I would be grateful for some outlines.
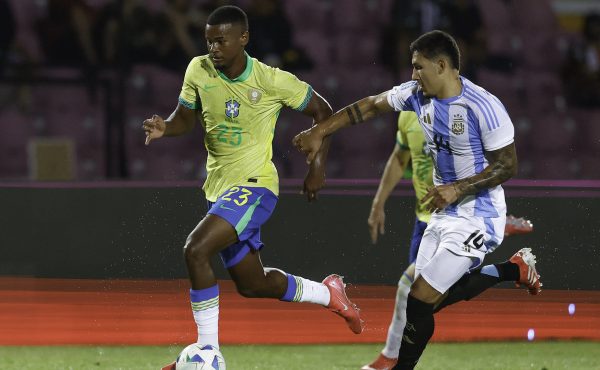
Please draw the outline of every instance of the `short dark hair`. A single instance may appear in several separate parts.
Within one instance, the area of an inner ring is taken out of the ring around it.
[[[437,30],[433,30],[422,35],[410,44],[410,49],[411,55],[416,51],[424,55],[428,59],[432,59],[438,56],[443,55],[447,56],[450,60],[454,68],[460,69],[460,51],[454,38],[449,34],[443,31]]]
[[[234,24],[238,24],[242,27],[244,31],[248,31],[248,19],[246,14],[240,7],[229,5],[225,5],[227,6],[222,6],[214,10],[209,16],[207,20],[208,25]]]

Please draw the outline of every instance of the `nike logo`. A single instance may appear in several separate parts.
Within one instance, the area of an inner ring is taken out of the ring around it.
[[[217,87],[217,85],[211,85],[205,84],[204,87],[200,86],[202,90],[206,91],[207,92],[211,89]]]
[[[219,208],[224,209],[230,210],[232,211],[236,211],[235,209],[228,207],[222,204],[221,204]]]

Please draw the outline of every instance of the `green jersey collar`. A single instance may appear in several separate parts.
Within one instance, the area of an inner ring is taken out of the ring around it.
[[[246,67],[244,71],[237,77],[233,79],[228,78],[228,77],[221,72],[222,71],[217,70],[218,75],[223,79],[228,82],[233,83],[238,82],[242,82],[248,79],[252,71],[253,65],[253,60],[245,51],[244,53],[246,57]]]

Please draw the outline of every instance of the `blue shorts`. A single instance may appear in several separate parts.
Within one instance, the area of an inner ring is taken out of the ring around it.
[[[235,186],[224,192],[214,203],[209,201],[207,202],[209,210],[208,214],[216,215],[224,219],[234,227],[238,236],[238,242],[226,248],[219,253],[223,262],[225,267],[229,268],[240,262],[250,250],[260,250],[264,245],[260,239],[260,227],[268,220],[274,209],[278,200],[277,196],[268,189],[259,187],[251,187]]]
[[[426,228],[428,224],[419,220],[420,219],[416,218],[410,245],[409,254],[409,264],[412,264],[416,260],[420,244]]]

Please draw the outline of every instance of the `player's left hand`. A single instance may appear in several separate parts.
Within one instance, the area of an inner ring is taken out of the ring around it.
[[[295,147],[302,152],[307,155],[307,163],[311,164],[319,150],[321,146],[323,141],[323,137],[318,130],[318,126],[313,126],[311,129],[305,130],[301,132],[295,136],[292,142]]]
[[[308,173],[306,175],[303,186],[302,194],[306,194],[308,202],[310,202],[318,200],[317,192],[324,186],[325,180],[325,171],[321,167],[323,166],[318,166],[313,165],[309,169]]]
[[[432,187],[429,189],[427,194],[420,200],[425,206],[428,211],[433,212],[445,209],[448,205],[453,203],[458,200],[458,195],[455,186],[451,183]]]

